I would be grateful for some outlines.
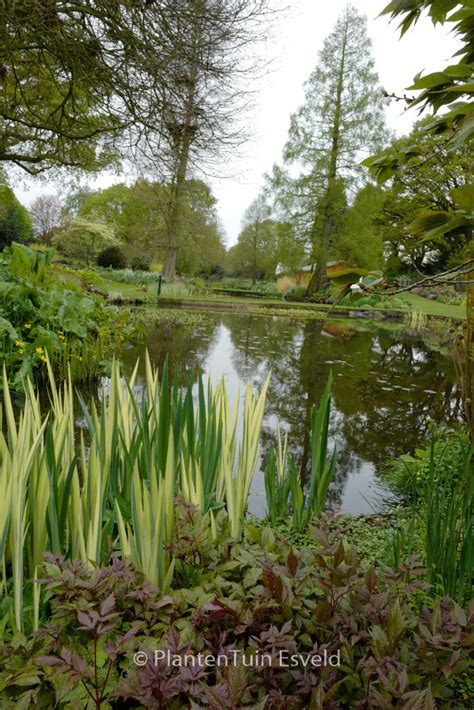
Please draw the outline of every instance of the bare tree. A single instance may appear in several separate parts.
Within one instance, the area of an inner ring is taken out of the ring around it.
[[[65,226],[65,209],[63,204],[57,196],[53,195],[44,195],[39,197],[34,200],[29,209],[33,225],[33,231],[36,237],[45,244],[50,244],[58,229],[60,229]]]
[[[252,48],[264,35],[265,22],[271,15],[267,0],[178,0],[167,5],[163,13],[166,18],[161,44],[168,49],[168,82],[160,96],[162,104],[161,124],[147,131],[144,151],[148,159],[153,156],[153,169],[160,165],[172,187],[168,213],[168,246],[164,269],[164,278],[173,279],[178,252],[182,245],[182,219],[186,185],[196,167],[225,160],[226,153],[236,148],[246,136],[241,118],[250,102],[252,79],[256,76],[258,64]],[[157,143],[153,151],[153,139]]]

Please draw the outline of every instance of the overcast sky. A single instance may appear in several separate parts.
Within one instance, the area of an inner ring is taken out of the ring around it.
[[[273,63],[271,71],[262,82],[263,86],[249,122],[254,135],[244,155],[222,170],[231,177],[212,180],[213,191],[218,199],[218,211],[229,245],[236,242],[243,212],[256,196],[263,184],[263,174],[271,170],[273,163],[279,162],[289,126],[289,116],[303,101],[303,84],[316,64],[318,53],[326,36],[330,33],[347,1],[288,0],[289,9],[277,24],[265,47],[266,54]],[[453,54],[457,48],[453,38],[440,26],[434,28],[430,21],[423,19],[400,41],[395,23],[389,24],[386,18],[376,18],[389,0],[352,0],[352,4],[368,16],[370,36],[372,40],[376,67],[382,85],[390,92],[401,94],[420,70],[433,71],[441,67]],[[417,116],[416,111],[404,112],[402,104],[393,102],[387,109],[387,124],[399,134],[407,133]],[[55,192],[54,186],[32,181],[27,184],[17,184],[14,189],[19,199],[27,206],[39,194]],[[98,179],[97,186],[104,186],[124,179],[108,176]]]

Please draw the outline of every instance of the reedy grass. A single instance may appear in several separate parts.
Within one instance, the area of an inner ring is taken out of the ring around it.
[[[336,461],[336,447],[328,456],[329,423],[331,399],[332,375],[330,375],[326,383],[319,407],[314,406],[311,415],[311,465],[308,490],[303,486],[293,458],[287,454],[287,440],[285,435],[283,444],[279,430],[277,441],[277,456],[271,452],[265,469],[265,487],[267,498],[268,514],[273,523],[280,519],[291,517],[294,529],[299,531],[303,530],[312,517],[319,517],[326,507],[327,493],[334,476]]]
[[[473,445],[468,443],[464,449],[463,476],[460,481],[446,481],[441,486],[435,478],[436,471],[434,452],[434,442],[430,450],[430,474],[425,503],[423,510],[425,518],[425,552],[428,571],[428,581],[436,588],[441,588],[442,592],[456,600],[460,605],[472,598],[474,574],[474,478],[472,467]]]
[[[259,443],[268,379],[259,395],[247,386],[242,414],[242,435],[237,437],[237,424],[240,412],[239,399],[232,413],[224,381],[206,387],[198,377],[198,395],[195,401],[191,379],[184,391],[170,381],[166,366],[160,380],[147,355],[145,381],[139,388],[137,366],[129,379],[122,378],[118,364],[113,363],[108,389],[103,388],[99,407],[80,400],[86,424],[86,433],[81,433],[78,447],[75,436],[73,390],[70,378],[59,388],[48,361],[48,369],[51,405],[47,416],[42,415],[39,398],[29,382],[25,384],[25,403],[17,424],[9,392],[7,376],[4,371],[4,397],[5,435],[0,432],[0,527],[1,593],[6,594],[13,587],[15,627],[22,631],[25,617],[23,599],[24,582],[36,579],[38,567],[46,551],[80,560],[88,565],[105,563],[112,551],[131,557],[136,567],[163,590],[170,584],[173,572],[173,560],[167,549],[172,539],[175,500],[179,497],[198,506],[208,517],[211,533],[215,534],[214,511],[225,506],[229,518],[232,536],[239,539],[251,484],[259,460]],[[40,607],[39,586],[34,584],[33,626],[38,625]]]

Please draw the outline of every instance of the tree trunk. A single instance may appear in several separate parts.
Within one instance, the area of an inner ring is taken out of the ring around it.
[[[253,245],[253,270],[252,285],[255,285],[257,280],[257,253],[258,241],[257,237],[258,233],[258,221],[254,224]]]
[[[469,272],[467,279],[469,282],[467,286],[467,311],[465,340],[466,354],[466,383],[464,395],[464,400],[465,414],[469,430],[471,442],[474,443],[474,285],[472,282],[474,279],[474,269]]]
[[[170,247],[167,252],[166,259],[163,270],[163,277],[165,281],[172,281],[174,277],[176,268],[177,257],[178,251],[177,247]]]
[[[163,274],[165,280],[172,281],[175,275],[176,266],[178,251],[180,247],[180,242],[182,222],[182,210],[185,193],[187,165],[188,164],[192,133],[186,126],[183,130],[183,138],[179,153],[177,168],[173,187],[172,198],[170,208],[171,213],[168,227],[169,245],[167,251]]]
[[[176,170],[173,183],[172,197],[170,207],[170,217],[168,227],[169,245],[167,251],[163,273],[164,278],[171,282],[175,275],[178,252],[181,247],[182,215],[185,195],[187,169],[191,144],[197,129],[195,124],[196,116],[196,100],[195,96],[198,77],[199,64],[200,31],[198,22],[195,23],[193,35],[193,57],[188,68],[189,74],[186,79],[186,92],[184,104],[184,111],[176,114],[173,125],[172,137],[176,154]]]
[[[334,117],[331,135],[331,149],[328,170],[328,179],[323,204],[324,214],[317,265],[307,289],[308,296],[315,292],[324,288],[327,284],[327,266],[329,254],[329,250],[334,223],[333,215],[335,194],[334,188],[337,178],[337,165],[340,149],[340,144],[342,97],[344,85],[346,58],[347,34],[348,28],[346,24],[344,39],[342,44],[338,78],[336,89]],[[313,244],[317,236],[313,234]],[[312,229],[315,230],[316,224],[316,219]]]
[[[467,284],[466,319],[463,329],[463,335],[456,339],[454,346],[454,357],[457,371],[460,382],[465,421],[467,425],[471,442],[474,443],[474,270],[471,264],[471,269],[466,278]],[[474,253],[473,249],[470,253]]]

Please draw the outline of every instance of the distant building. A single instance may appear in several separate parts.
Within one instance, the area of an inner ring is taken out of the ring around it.
[[[316,267],[316,264],[307,264],[302,266],[295,272],[290,273],[283,264],[278,264],[275,271],[275,274],[277,278],[277,290],[281,292],[286,292],[289,288],[300,287],[307,287],[311,279],[313,273]],[[332,261],[327,264],[328,268],[345,262],[337,261]]]
[[[277,279],[277,291],[284,292],[290,288],[297,287],[307,287],[311,279],[312,273],[316,265],[310,264],[302,266],[295,272],[290,273],[282,264],[278,264],[275,271]]]

